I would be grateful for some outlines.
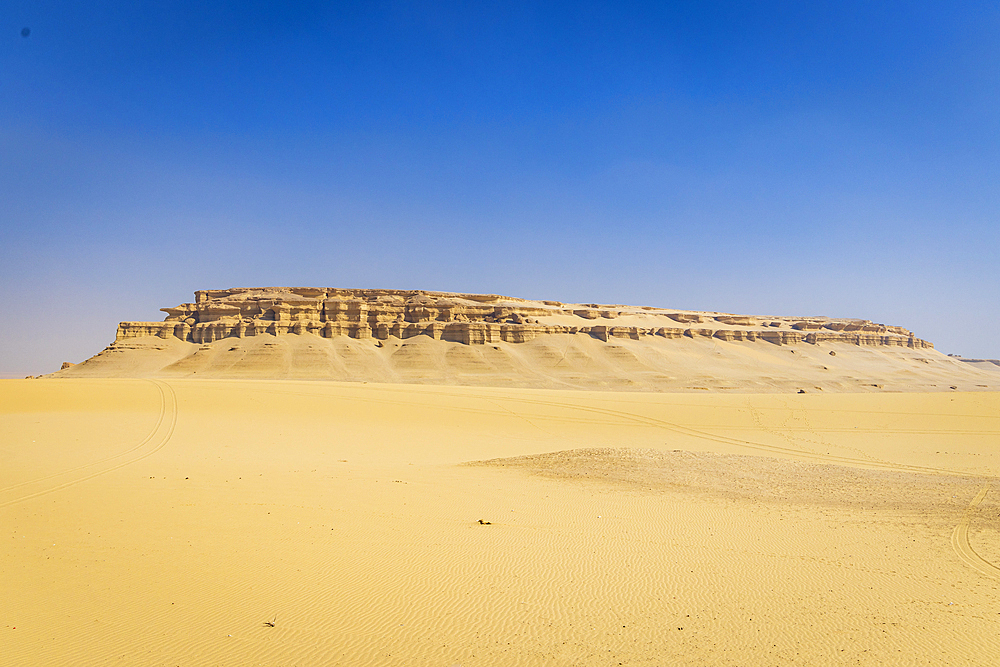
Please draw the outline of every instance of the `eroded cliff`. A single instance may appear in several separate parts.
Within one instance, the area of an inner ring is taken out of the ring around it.
[[[765,317],[630,306],[533,301],[503,296],[418,291],[317,288],[253,288],[196,292],[195,301],[166,309],[163,322],[121,322],[115,342],[91,359],[53,374],[58,377],[136,377],[318,379],[339,381],[646,391],[928,391],[997,389],[999,376],[942,354],[907,329],[860,320],[817,317]]]
[[[344,336],[356,339],[404,339],[420,336],[466,344],[523,343],[547,335],[586,335],[605,342],[612,338],[635,339],[652,335],[667,338],[716,338],[726,341],[761,341],[778,345],[802,343],[841,342],[857,345],[929,348],[933,346],[902,327],[880,325],[867,320],[819,318],[759,317],[616,305],[564,304],[554,301],[531,301],[504,296],[395,290],[318,288],[240,288],[195,292],[195,302],[162,309],[167,315],[164,322],[121,322],[115,342],[149,336],[195,343],[209,343],[231,337],[299,335],[309,333],[325,338]]]

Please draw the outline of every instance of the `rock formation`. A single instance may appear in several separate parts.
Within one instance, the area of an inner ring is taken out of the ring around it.
[[[53,373],[53,377],[134,377],[252,379],[292,379],[618,391],[789,391],[910,391],[997,390],[1000,366],[966,363],[944,355],[906,329],[858,319],[755,316],[594,303],[572,304],[487,295],[397,290],[280,287],[198,291],[193,302],[166,309],[163,322],[121,322],[115,342],[89,360]]]
[[[863,346],[888,346],[920,349],[933,347],[904,328],[854,319],[782,317],[761,318],[729,314],[680,311],[656,308],[534,301],[495,295],[462,294],[406,290],[315,288],[238,288],[195,292],[195,302],[162,309],[167,315],[164,322],[121,322],[115,342],[150,336],[199,344],[211,343],[227,338],[312,334],[325,338],[344,336],[356,339],[405,339],[421,336],[473,346],[499,342],[520,343],[551,335],[584,335],[603,341],[659,336],[665,338],[715,338],[725,341],[758,341],[779,345],[837,342]]]

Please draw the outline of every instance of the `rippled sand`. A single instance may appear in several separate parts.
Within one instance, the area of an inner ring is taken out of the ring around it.
[[[1000,483],[1000,393],[783,395],[649,394],[287,381],[34,380],[0,382],[0,663],[7,665],[635,665],[997,664],[1000,660]]]

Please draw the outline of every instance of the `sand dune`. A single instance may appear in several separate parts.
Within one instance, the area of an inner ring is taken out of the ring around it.
[[[0,382],[0,485],[2,649],[4,665],[302,665],[997,664],[1000,590],[997,474],[1000,470],[1000,394],[993,392],[838,394],[658,394],[293,381],[66,379]]]
[[[327,339],[305,333],[297,336],[263,336],[240,339],[230,338],[201,346],[151,337],[130,339],[111,347],[86,362],[56,373],[55,377],[99,377],[323,379],[341,381],[629,391],[672,391],[784,392],[976,391],[1000,389],[1000,367],[965,364],[931,349],[912,350],[898,347],[865,347],[844,343],[809,344],[777,346],[766,342],[729,342],[711,338],[671,340],[660,338],[603,342],[586,335],[555,335],[526,342],[473,346],[420,336],[404,340],[361,341],[346,337]]]

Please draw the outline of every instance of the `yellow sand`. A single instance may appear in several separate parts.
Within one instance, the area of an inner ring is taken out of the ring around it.
[[[85,362],[55,373],[51,377],[84,378],[231,379],[303,379],[336,381],[672,393],[711,391],[730,393],[844,392],[859,393],[890,391],[1000,391],[1000,367],[990,363],[968,364],[931,349],[837,343],[778,345],[766,342],[729,342],[713,338],[666,339],[658,336],[643,336],[641,340],[613,338],[606,343],[586,335],[544,335],[528,342],[472,345],[417,336],[408,339],[358,340],[345,336],[326,338],[306,334],[275,336],[228,337],[203,345],[156,337],[130,338],[118,342]]]
[[[82,380],[0,381],[0,665],[841,665],[1000,665],[1000,484],[1000,393],[743,395],[655,394],[290,381]]]

